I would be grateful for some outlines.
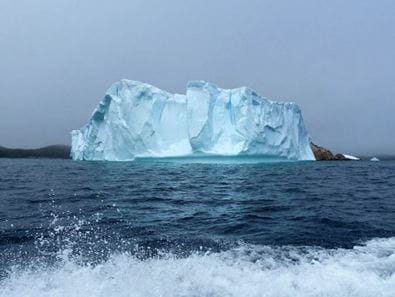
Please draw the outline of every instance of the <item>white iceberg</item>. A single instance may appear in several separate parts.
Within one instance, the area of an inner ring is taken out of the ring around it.
[[[361,159],[352,155],[344,154],[342,155],[347,159],[351,160],[358,161]]]
[[[253,90],[244,87],[230,90],[221,89],[212,84],[200,81],[195,81],[188,83],[186,95],[172,94],[147,84],[135,81],[122,80],[112,85],[86,125],[79,130],[72,131],[72,148],[71,155],[74,160],[93,160],[126,161],[141,157],[175,157],[205,155],[236,156],[262,156],[293,160],[315,160],[310,144],[310,138],[305,127],[300,108],[294,103],[275,102],[259,96]]]
[[[376,157],[374,157],[370,159],[370,161],[375,162],[381,161]]]

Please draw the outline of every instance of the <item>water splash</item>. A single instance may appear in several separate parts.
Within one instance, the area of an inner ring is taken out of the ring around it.
[[[187,257],[182,257],[169,253],[163,253],[147,259],[140,259],[135,255],[125,252],[112,254],[105,262],[94,264],[88,263],[82,264],[70,257],[70,251],[64,250],[57,264],[53,266],[39,265],[22,269],[14,269],[0,284],[0,297],[25,296],[39,297],[54,296],[115,296],[289,296],[356,296],[361,297],[392,296],[395,291],[395,238],[373,240],[349,250],[345,249],[327,249],[308,247],[276,247],[242,244],[235,248],[218,253],[206,252],[196,252]]]

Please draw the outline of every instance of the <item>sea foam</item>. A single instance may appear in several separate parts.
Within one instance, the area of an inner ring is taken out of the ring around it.
[[[236,248],[218,253],[196,253],[186,257],[180,257],[170,254],[166,254],[143,260],[127,253],[115,254],[101,264],[80,264],[69,257],[67,251],[63,251],[63,258],[54,266],[34,265],[29,268],[14,268],[0,283],[0,296],[14,297],[79,296],[89,297],[148,296],[289,296],[324,296],[329,297],[349,296],[368,297],[384,296],[393,297],[395,290],[395,238],[388,239],[376,239],[350,249],[326,249],[310,247],[274,247],[242,244]]]

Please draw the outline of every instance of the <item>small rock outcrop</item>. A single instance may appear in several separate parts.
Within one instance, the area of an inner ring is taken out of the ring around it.
[[[347,158],[342,154],[337,154],[334,156],[334,160],[344,160],[342,161],[347,160],[351,160]]]
[[[311,143],[311,148],[315,157],[317,161],[332,161],[339,160],[341,161],[350,160],[345,157],[345,156],[341,154],[337,154],[335,155],[329,150],[319,146],[313,143]]]

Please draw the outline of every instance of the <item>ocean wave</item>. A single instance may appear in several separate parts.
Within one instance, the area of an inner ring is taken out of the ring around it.
[[[163,253],[147,259],[141,259],[127,252],[116,253],[101,263],[92,264],[86,263],[82,264],[72,257],[67,249],[62,251],[56,265],[32,264],[23,268],[13,267],[0,283],[0,296],[14,297],[78,296],[91,297],[146,296],[208,296],[212,297],[221,296],[291,296],[296,297],[301,296],[318,297],[345,296],[372,297],[383,296],[393,297],[395,293],[395,238],[371,240],[352,249],[326,249],[315,247],[294,247],[290,246],[276,247],[241,244],[234,248],[219,253],[207,252],[197,252],[187,257],[181,257],[168,253]]]

